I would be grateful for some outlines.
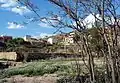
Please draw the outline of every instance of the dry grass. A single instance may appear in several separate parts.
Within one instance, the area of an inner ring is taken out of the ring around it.
[[[18,80],[18,81],[20,80],[16,77],[19,77],[19,75],[25,76],[26,77],[21,77],[21,81],[24,81],[24,82],[12,82],[15,83],[26,83],[25,81],[27,81],[24,79],[34,80],[31,82],[34,83],[40,83],[38,82],[33,82],[35,80],[40,79],[38,80],[43,79],[45,81],[45,80],[49,80],[50,76],[52,80],[53,79],[57,77],[71,76],[75,76],[77,72],[76,63],[76,59],[67,59],[68,60],[63,59],[65,60],[56,59],[58,60],[45,60],[30,62],[24,64],[20,66],[15,67],[6,69],[0,73],[0,77],[2,78],[11,77],[7,80],[15,80],[16,78],[16,81]],[[80,67],[80,71],[81,75],[85,75],[83,74],[88,73],[88,71],[82,60],[83,59],[77,59],[78,60],[80,61],[77,61]],[[102,58],[97,59],[96,57],[95,61],[97,69],[98,67],[101,68],[104,63],[103,62]],[[48,75],[56,75],[53,77]],[[45,82],[39,82],[41,83],[45,83]],[[88,62],[86,61],[85,61],[86,63]],[[49,83],[47,81],[46,83]],[[17,74],[18,76],[16,76]],[[52,83],[51,81],[50,83]]]

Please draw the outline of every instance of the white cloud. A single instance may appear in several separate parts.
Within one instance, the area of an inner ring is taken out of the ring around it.
[[[39,23],[38,25],[41,27],[48,28],[53,28],[47,23]]]
[[[50,37],[48,36],[53,36],[54,34],[45,33],[37,32],[35,32],[39,35],[33,35],[32,37],[37,39],[41,38]]]
[[[61,17],[57,16],[53,17],[50,17],[49,20],[50,23],[55,26],[59,24],[59,22],[61,19]]]
[[[47,36],[52,36],[53,34],[44,33],[40,33],[40,37],[43,38]]]
[[[1,6],[2,7],[4,8],[16,6],[18,4],[17,1],[18,0],[0,0]]]
[[[6,10],[8,10],[12,12],[16,13],[20,15],[22,15],[30,12],[30,10],[25,6],[20,6],[20,4],[18,4],[17,0],[0,0],[0,7]]]
[[[47,19],[43,19],[40,21],[43,21],[38,24],[38,25],[45,28],[52,28],[52,25],[55,26],[59,25],[59,20],[60,22],[61,18],[57,16],[58,17],[48,17]]]
[[[16,6],[18,7],[11,8],[11,11],[21,15],[31,12],[30,11],[26,6],[20,6],[22,7]]]
[[[25,27],[23,25],[12,22],[8,22],[8,27],[6,28],[11,29],[20,29]]]

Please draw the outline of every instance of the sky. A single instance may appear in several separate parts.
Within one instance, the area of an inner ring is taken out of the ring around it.
[[[17,2],[14,1],[16,0],[0,0],[0,35],[4,35],[16,37],[24,37],[26,35],[30,35],[37,38],[48,36],[54,35],[52,34],[57,31],[56,30],[56,29],[52,27],[48,24],[43,23],[39,21],[35,22],[31,22],[32,19],[33,21],[33,17],[37,16],[36,15],[35,13],[25,6],[17,3]],[[30,0],[31,5],[34,7],[36,7],[36,5],[39,9],[39,11],[37,11],[41,18],[42,17],[48,17],[50,18],[48,14],[48,12],[52,11],[56,13],[57,13],[58,9],[57,7],[46,0]],[[63,29],[63,32],[69,32],[72,30],[70,29]],[[57,25],[57,22],[54,21],[50,21],[54,24]],[[120,13],[120,9],[118,9],[118,13]],[[92,20],[90,15],[90,18],[88,20],[90,19],[90,21]],[[58,17],[57,19],[63,19],[59,17]],[[42,20],[45,22],[47,22],[44,19]],[[25,24],[28,23],[27,25]],[[26,17],[28,18],[25,18]]]
[[[26,35],[30,35],[34,37],[43,37],[47,35],[48,35],[48,36],[53,34],[56,30],[56,29],[47,24],[39,22],[40,21],[36,22],[32,22],[26,25],[23,24],[23,22],[31,22],[29,21],[33,19],[31,18],[35,16],[35,14],[31,11],[26,7],[26,6],[18,4],[19,3],[13,2],[16,0],[0,0],[0,35],[6,35],[16,37],[24,37]],[[41,17],[43,16],[43,17],[47,15],[48,11],[55,11],[57,10],[54,5],[50,3],[46,0],[31,0],[31,4],[32,3],[39,8],[39,11],[38,12]],[[25,16],[31,17],[29,18],[31,19],[26,19]],[[67,32],[71,31],[67,29]]]

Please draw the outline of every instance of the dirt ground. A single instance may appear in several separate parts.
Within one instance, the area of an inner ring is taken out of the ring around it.
[[[7,78],[3,79],[0,83],[56,83],[58,78],[59,77],[57,77],[54,75],[48,75],[40,76],[26,77],[19,75],[15,76],[10,77],[12,78]]]

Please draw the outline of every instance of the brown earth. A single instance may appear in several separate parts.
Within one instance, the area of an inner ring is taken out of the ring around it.
[[[49,75],[39,76],[27,77],[19,75],[15,76],[10,77],[12,78],[7,78],[3,79],[0,83],[56,83],[58,78],[58,77],[55,76],[57,75]]]

